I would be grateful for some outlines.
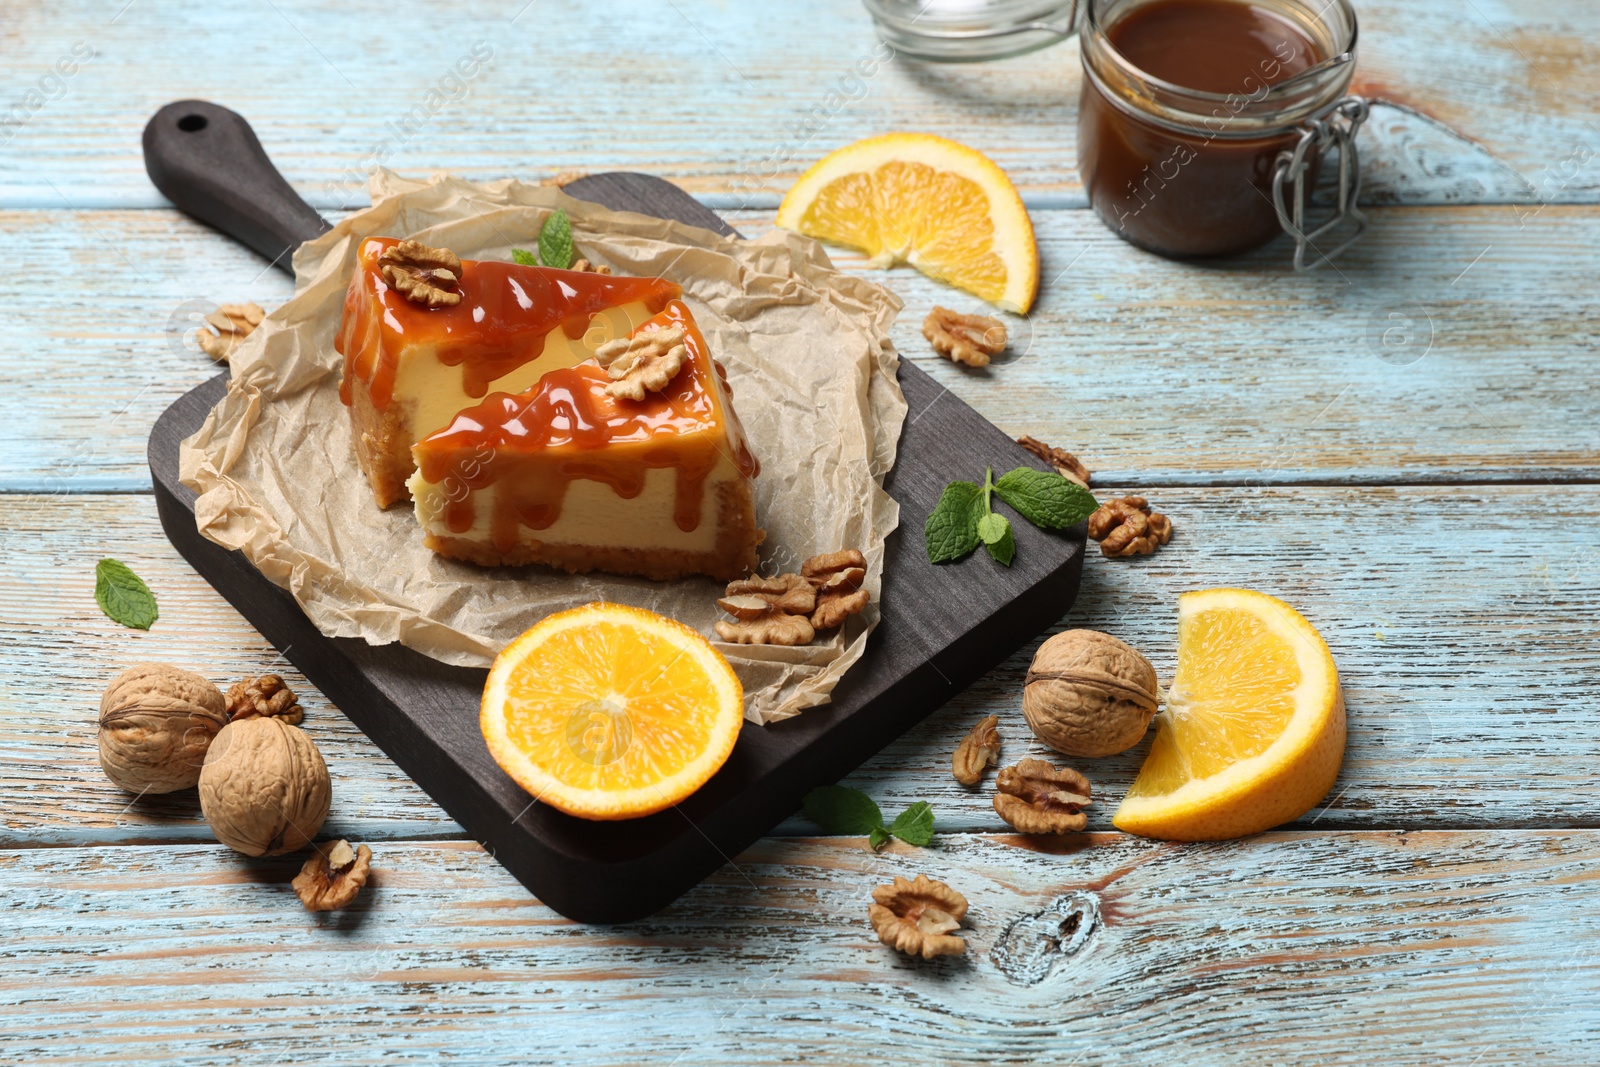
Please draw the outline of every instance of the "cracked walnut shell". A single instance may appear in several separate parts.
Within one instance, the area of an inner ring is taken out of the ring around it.
[[[308,911],[330,911],[349,906],[370,877],[371,849],[363,844],[354,850],[345,839],[318,846],[291,883],[296,893]]]
[[[383,252],[378,260],[383,278],[411,302],[434,308],[458,305],[462,298],[459,288],[462,271],[461,260],[448,249],[431,247],[414,240],[403,240]]]
[[[985,767],[997,764],[1001,746],[997,716],[991,715],[978,722],[959,744],[952,757],[952,772],[957,781],[964,785],[975,785],[981,780]]]
[[[869,918],[881,942],[901,952],[929,959],[945,955],[959,955],[965,952],[966,944],[963,938],[954,935],[967,911],[968,903],[964,896],[947,885],[918,874],[913,882],[897,875],[892,884],[877,887],[873,892],[874,903],[869,907]]]
[[[98,743],[100,764],[109,779],[120,788],[139,794],[162,794],[196,786],[208,749],[227,721],[223,695],[215,685],[196,674],[164,664],[137,664],[120,673],[106,688],[100,704]]]
[[[955,362],[976,368],[987,367],[994,356],[1000,354],[1007,345],[1007,329],[1000,320],[986,316],[962,314],[936,305],[925,319],[922,327],[924,335],[936,352],[946,356]]]
[[[299,725],[303,720],[303,711],[292,690],[288,688],[281,677],[274,673],[254,678],[248,678],[230,687],[226,697],[226,708],[229,721],[258,716],[279,718],[291,725]]]
[[[1024,834],[1064,833],[1084,830],[1088,819],[1081,809],[1091,803],[1091,785],[1082,774],[1069,768],[1056,768],[1044,760],[1025,759],[1015,765],[1002,769],[997,776],[997,793],[993,801],[996,812],[1009,824]]]
[[[630,338],[619,338],[599,346],[594,353],[596,359],[612,380],[604,389],[613,398],[643,401],[647,392],[661,392],[681,370],[687,358],[684,329],[677,325],[642,333]]]
[[[249,856],[265,856],[297,851],[312,842],[326,819],[331,805],[331,783],[327,767],[311,738],[299,728],[272,717],[250,717],[231,722],[218,733],[207,754],[198,780],[202,813],[220,842]]]
[[[1128,496],[1103,503],[1088,519],[1088,536],[1099,542],[1104,557],[1121,558],[1150,554],[1170,540],[1173,528],[1167,516],[1152,511],[1144,497]]]
[[[1045,641],[1035,655],[1024,682],[1023,712],[1034,734],[1049,747],[1069,756],[1097,758],[1122,753],[1141,741],[1158,707],[1159,695],[1156,672],[1147,659],[1132,646],[1108,634],[1082,629],[1065,631]]]

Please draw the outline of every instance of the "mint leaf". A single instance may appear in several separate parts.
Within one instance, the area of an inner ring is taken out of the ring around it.
[[[891,839],[891,833],[880,826],[872,829],[869,835],[869,845],[873,851],[880,851],[888,844]]]
[[[1006,537],[1010,530],[1009,521],[1002,515],[992,512],[982,516],[978,521],[976,528],[979,537],[986,546],[993,546]]]
[[[1004,565],[1009,567],[1014,558],[1016,549],[1013,531],[1008,521],[1002,516],[995,515],[1005,523],[1003,535],[997,540],[993,542],[986,542],[985,546],[992,558]]]
[[[983,488],[971,482],[955,481],[947,485],[938,503],[926,520],[924,532],[928,558],[933,564],[960,559],[974,550],[980,542],[977,526],[979,516],[983,514]]]
[[[873,833],[882,829],[882,815],[878,806],[869,796],[856,789],[840,786],[822,786],[809,791],[804,801],[804,813],[828,833],[855,835]]]
[[[544,266],[562,269],[569,268],[573,260],[573,243],[570,219],[564,210],[558,209],[544,221],[538,239],[540,259]]]
[[[526,266],[538,266],[538,257],[533,253],[518,248],[514,248],[510,250],[515,263]]]
[[[1007,473],[995,483],[994,491],[1009,505],[1035,525],[1047,529],[1067,528],[1085,520],[1098,506],[1097,501],[1087,490],[1059,474],[1021,466]]]
[[[897,817],[889,828],[889,832],[909,844],[921,847],[925,847],[931,842],[934,828],[934,819],[930,805],[926,802],[917,802],[910,806]]]
[[[148,630],[158,617],[157,605],[154,597],[144,582],[126,565],[114,559],[104,558],[99,561],[96,568],[95,598],[102,611],[113,621],[128,627]]]

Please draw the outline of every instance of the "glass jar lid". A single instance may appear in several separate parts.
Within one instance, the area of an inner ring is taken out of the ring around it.
[[[934,61],[961,62],[998,59],[1027,53],[1065,40],[1076,32],[1078,0],[876,0],[863,0],[883,39],[898,52]]]

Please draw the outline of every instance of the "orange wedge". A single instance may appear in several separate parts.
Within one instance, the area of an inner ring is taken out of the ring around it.
[[[645,816],[677,803],[703,785],[728,759],[742,724],[742,685],[723,656],[700,634],[678,622],[648,611],[616,604],[596,603],[549,616],[514,640],[495,660],[483,693],[480,725],[490,753],[508,775],[537,799],[567,813],[588,819],[613,820]]]
[[[869,264],[880,269],[906,262],[931,277],[976,295],[1018,315],[1029,311],[1038,290],[1039,258],[1031,221],[1013,184],[1000,168],[980,152],[952,140],[928,134],[898,133],[862,140],[831,153],[805,172],[783,199],[776,224],[825,241],[861,250],[870,257]]]
[[[1149,754],[1112,823],[1129,833],[1171,840],[1215,840],[1246,836],[1297,819],[1317,804],[1333,785],[1341,765],[1346,733],[1344,702],[1335,665],[1325,640],[1307,620],[1283,601],[1255,591],[1221,588],[1180,596],[1178,666]]]

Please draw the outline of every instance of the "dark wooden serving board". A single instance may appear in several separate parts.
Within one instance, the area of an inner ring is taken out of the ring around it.
[[[1077,592],[1085,540],[1083,527],[1055,535],[1016,522],[1017,555],[1009,570],[980,552],[955,565],[929,565],[920,532],[946,481],[1037,462],[985,419],[909,362],[900,364],[900,380],[910,411],[886,488],[901,506],[900,528],[888,541],[879,624],[864,656],[836,689],[832,703],[768,727],[746,723],[729,762],[700,790],[674,809],[638,820],[595,823],[574,818],[532,801],[491,759],[478,731],[478,701],[486,671],[447,666],[398,645],[379,646],[321,635],[290,596],[243,558],[198,534],[193,493],[178,480],[178,442],[195,432],[226,389],[224,373],[176,400],[152,429],[148,454],[161,521],[174,546],[289,660],[542,901],[568,917],[591,922],[619,922],[645,916],[665,906],[794,812],[807,791],[849,772],[1067,612]],[[181,207],[288,268],[290,251],[328,226],[276,173],[244,119],[214,104],[185,100],[159,111],[144,133],[147,167],[157,186]],[[588,176],[565,187],[573,197],[734,234],[718,216],[666,181],[645,175],[620,173]]]

